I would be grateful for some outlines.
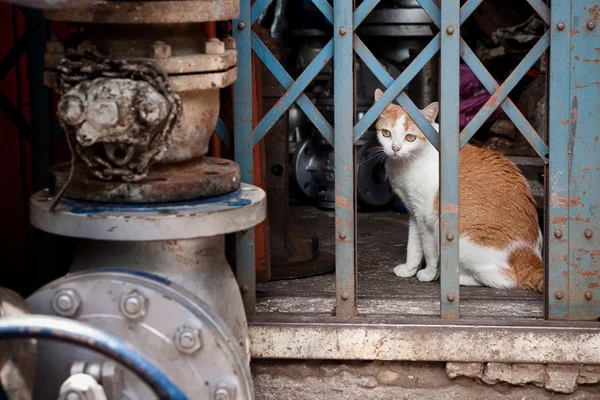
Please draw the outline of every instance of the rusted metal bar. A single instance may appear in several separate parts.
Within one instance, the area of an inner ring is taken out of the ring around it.
[[[568,282],[569,268],[568,264],[569,210],[568,206],[569,188],[568,166],[569,162],[569,129],[570,115],[569,92],[571,24],[570,17],[571,7],[570,2],[556,2],[551,8],[549,83],[548,116],[550,161],[548,169],[546,204],[547,202],[547,217],[545,233],[546,247],[545,295],[546,319],[561,320],[568,319],[569,287]]]
[[[294,82],[290,75],[285,70],[261,40],[253,32],[252,41],[253,50],[256,54],[273,75],[287,91],[292,86]],[[317,109],[313,103],[308,98],[305,94],[301,94],[298,98],[296,102],[319,131],[330,143],[333,143],[333,128]]]
[[[477,131],[488,119],[491,115],[504,100],[512,90],[549,46],[549,32],[546,32],[544,35],[529,52],[498,89],[482,107],[460,134],[460,139],[461,147],[465,145]]]
[[[567,124],[568,128],[568,146],[562,149],[567,151],[567,170],[569,178],[569,195],[567,204],[563,204],[555,198],[554,207],[567,206],[569,210],[569,231],[567,236],[569,245],[568,301],[568,319],[573,320],[598,320],[600,316],[600,219],[597,208],[600,202],[600,109],[600,5],[597,0],[572,0],[571,5],[570,74],[568,103],[567,107],[570,112]]]
[[[351,317],[356,315],[357,294],[356,269],[356,202],[355,179],[355,152],[353,136],[354,120],[354,89],[353,18],[354,4],[353,0],[334,0],[334,90],[336,98],[334,109],[335,189],[335,223],[336,245],[336,315],[342,317]]]
[[[600,326],[596,323],[573,323],[541,321],[504,321],[500,323],[456,320],[451,323],[441,320],[398,320],[389,319],[385,322],[365,318],[343,321],[330,317],[308,317],[294,316],[293,320],[285,315],[261,314],[249,320],[252,358],[287,359],[395,360],[422,361],[545,363],[600,364]]]
[[[532,126],[518,109],[511,99],[507,97],[500,105],[507,115],[542,159],[547,163],[548,161],[548,147]],[[499,85],[470,48],[466,42],[461,37],[461,54],[463,59],[486,89],[491,94],[498,90]]]
[[[233,33],[238,51],[238,78],[234,85],[234,158],[240,165],[242,182],[253,184],[254,180],[253,139],[253,102],[252,79],[253,74],[252,63],[251,36],[251,5],[250,0],[240,0],[240,13],[239,18],[233,21]],[[236,277],[241,289],[245,310],[248,315],[253,315],[255,311],[256,297],[256,279],[255,246],[254,238],[256,229],[252,228],[236,234]]]
[[[439,187],[440,199],[439,209],[440,213],[439,230],[440,267],[441,271],[441,317],[446,318],[459,318],[459,312],[459,166],[459,80],[450,77],[458,77],[460,58],[459,48],[460,30],[460,0],[444,0],[441,6],[441,54],[440,71],[443,71],[445,79],[440,79],[441,96],[440,129],[440,183]]]
[[[262,119],[255,128],[253,136],[253,143],[256,144],[263,138],[266,133],[303,92],[307,86],[311,83],[314,78],[330,60],[333,55],[333,40],[331,40],[321,51],[290,87],[285,94]]]

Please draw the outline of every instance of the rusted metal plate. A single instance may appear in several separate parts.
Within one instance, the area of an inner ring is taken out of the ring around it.
[[[184,201],[214,197],[230,193],[238,189],[240,185],[240,169],[238,164],[229,160],[205,157],[184,163],[163,165],[155,165],[149,175],[142,181],[129,183],[116,181],[103,181],[91,176],[82,168],[76,168],[74,177],[65,194],[66,198],[88,201],[114,203],[158,203]],[[65,163],[54,166],[51,172],[54,182],[52,193],[55,194],[64,184],[69,174],[69,165]]]
[[[425,361],[489,362],[568,363],[600,364],[600,326],[596,323],[534,322],[499,323],[475,321],[448,322],[437,319],[416,321],[403,319],[398,321],[361,318],[343,321],[332,317],[315,317],[289,316],[271,313],[267,316],[263,314],[249,318],[249,325],[252,358],[287,359],[391,360]]]
[[[141,2],[119,1],[109,1],[89,7],[83,7],[72,9],[49,10],[45,12],[45,17],[50,20],[77,22],[125,24],[174,23],[193,23],[213,21],[222,21],[234,19],[239,15],[239,0],[184,0],[182,1],[149,1]]]

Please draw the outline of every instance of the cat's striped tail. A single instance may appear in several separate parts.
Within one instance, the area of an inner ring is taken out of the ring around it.
[[[513,250],[509,256],[508,263],[512,270],[518,288],[543,292],[544,286],[544,267],[542,259],[539,256],[537,252],[530,247],[524,246]]]

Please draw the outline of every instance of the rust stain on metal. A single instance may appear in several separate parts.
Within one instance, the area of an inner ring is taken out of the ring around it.
[[[569,124],[569,122],[571,121],[567,120],[564,119],[560,121],[560,123],[565,125]]]
[[[580,57],[578,56],[574,56],[574,59],[578,61],[579,59],[580,61]]]
[[[346,208],[351,209],[352,205],[352,202],[348,199],[342,196],[336,194],[335,199],[335,204],[342,208]]]
[[[589,63],[591,62],[596,63],[600,63],[600,58],[595,58],[597,59],[583,59],[584,64],[585,63]]]
[[[65,194],[66,197],[80,200],[104,202],[153,203],[191,200],[212,197],[230,193],[238,189],[240,184],[240,170],[239,165],[230,160],[205,157],[187,162],[175,164],[156,164],[146,178],[138,182],[103,181],[91,176],[82,169],[76,169],[74,177]],[[62,186],[68,177],[68,164],[58,164],[51,171],[54,182],[53,192]]]
[[[578,110],[576,106],[575,105],[572,109],[571,118],[571,123],[576,123],[578,115]]]
[[[578,30],[571,30],[571,35],[577,35],[580,31]]]
[[[574,84],[574,89],[577,89],[586,88],[589,86],[587,85],[580,85],[576,84],[575,86]]]
[[[588,285],[588,289],[594,289],[598,287],[600,287],[600,283],[596,282],[590,282]]]
[[[579,198],[570,198],[567,196],[552,196],[551,201],[554,206],[561,208],[566,208],[581,205],[581,202]]]
[[[589,13],[593,20],[596,21],[600,18],[600,6],[596,4],[588,10]]]
[[[562,215],[558,215],[558,216],[552,218],[551,221],[552,224],[563,225],[567,223],[568,219],[568,218]]]
[[[457,204],[443,204],[441,208],[441,212],[444,213],[457,213],[459,212],[459,208]]]

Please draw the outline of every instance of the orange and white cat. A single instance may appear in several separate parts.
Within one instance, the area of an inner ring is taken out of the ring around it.
[[[515,165],[496,151],[466,145],[460,152],[460,184],[459,257],[460,269],[459,284],[466,286],[487,286],[497,288],[518,288],[543,291],[542,233],[539,227],[535,201],[526,180]],[[377,137],[387,158],[386,163],[387,176],[392,187],[409,211],[409,230],[406,262],[395,267],[393,271],[398,277],[411,277],[416,274],[419,281],[433,281],[439,277],[439,153],[403,110],[398,105],[389,105],[376,122]],[[423,114],[438,132],[440,127],[435,122],[439,108],[438,103],[432,103],[423,110]],[[375,93],[376,102],[383,93],[378,89]],[[426,265],[424,269],[419,270],[424,257]]]

